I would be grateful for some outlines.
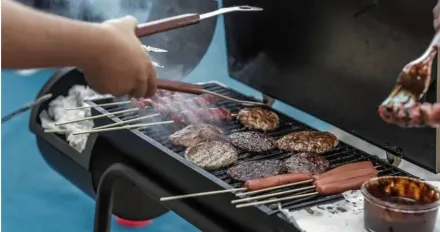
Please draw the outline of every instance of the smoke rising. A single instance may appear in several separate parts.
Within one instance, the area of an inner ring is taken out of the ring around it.
[[[30,6],[56,14],[71,18],[89,21],[101,22],[106,20],[120,17],[128,15],[132,15],[137,18],[139,22],[144,22],[148,20],[153,4],[155,4],[157,0],[18,0],[18,1]]]

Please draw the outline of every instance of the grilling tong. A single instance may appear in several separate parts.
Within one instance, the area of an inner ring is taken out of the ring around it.
[[[203,14],[197,14],[193,13],[180,15],[158,20],[144,23],[137,26],[135,33],[137,37],[141,37],[171,30],[184,27],[191,25],[196,24],[205,19],[232,12],[247,12],[262,11],[263,9],[258,7],[248,6],[237,6],[233,7],[221,8],[218,10]],[[163,89],[178,92],[183,92],[187,93],[196,94],[208,93],[223,98],[234,101],[239,102],[245,105],[255,105],[261,103],[254,102],[242,101],[230,98],[210,91],[204,90],[201,86],[192,84],[174,81],[159,79],[157,89]]]
[[[431,73],[433,61],[438,51],[438,47],[440,46],[440,33],[437,33],[434,37],[427,49],[420,57],[408,63],[399,74],[396,85],[388,97],[379,107],[379,115],[385,122],[398,125],[402,127],[421,127],[425,126],[436,127],[440,127],[440,103],[422,103],[421,100],[426,94],[431,83]]]

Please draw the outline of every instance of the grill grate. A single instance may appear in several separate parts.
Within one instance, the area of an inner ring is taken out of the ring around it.
[[[330,163],[332,167],[350,163],[369,160],[373,162],[374,166],[378,166],[379,175],[413,176],[384,162],[375,157],[342,142],[340,142],[336,148],[329,152],[322,154]],[[168,139],[169,135],[180,128],[174,125],[161,125],[161,130],[149,129],[150,128],[139,130],[149,137],[160,143],[174,152],[182,156],[184,155],[185,148],[179,147],[172,144]],[[295,210],[343,199],[342,195],[332,195],[328,196],[316,196],[306,197],[289,201],[283,202],[282,207],[286,209]],[[304,124],[294,120],[278,112],[280,119],[280,127],[276,130],[266,134],[276,138],[280,137],[292,132],[304,130],[315,130]],[[239,153],[239,162],[254,160],[273,159],[285,160],[295,153],[288,153],[278,150],[271,151],[259,154],[243,152]],[[223,87],[217,84],[211,83],[203,85],[205,89],[234,98],[242,100],[252,100],[235,91]],[[227,135],[233,133],[243,131],[248,131],[238,121],[232,120],[216,126],[221,127]],[[213,175],[235,188],[244,186],[242,182],[238,182],[233,180],[226,175],[226,168],[221,170],[211,171]],[[226,108],[235,114],[242,107],[236,103],[219,99],[215,107],[221,107]],[[128,120],[139,116],[140,112],[123,114],[118,117],[121,120]],[[111,106],[103,108],[109,112],[113,112],[125,109],[128,106]],[[266,205],[272,210],[267,213],[271,215],[279,212],[276,204]],[[306,184],[277,190],[271,192],[284,191],[290,189],[311,186],[311,184]],[[311,189],[300,192],[294,194],[301,194],[313,192],[315,190]],[[141,114],[153,114],[151,110],[147,109]],[[93,101],[98,104],[104,103],[102,99]],[[158,117],[153,120],[160,121],[164,121],[165,119]],[[270,193],[266,191],[264,194]]]

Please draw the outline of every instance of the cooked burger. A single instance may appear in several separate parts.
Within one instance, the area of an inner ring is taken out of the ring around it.
[[[191,161],[200,167],[206,170],[212,170],[221,168],[229,166],[237,161],[237,157],[238,153],[235,147],[229,143],[224,141],[211,141],[207,142],[200,143],[194,146],[189,147],[185,152],[185,158]]]
[[[276,141],[272,138],[262,133],[256,132],[239,132],[229,135],[229,141],[236,147],[245,151],[252,152],[262,152],[270,150],[275,148],[275,143]]]
[[[285,161],[285,165],[287,169],[287,172],[292,173],[309,173],[313,175],[322,173],[326,171],[330,166],[330,163],[323,157],[319,155],[312,153],[300,153],[298,154],[292,155],[290,158]]]
[[[246,108],[242,109],[238,112],[237,118],[246,128],[251,129],[255,129],[264,131],[264,132],[276,129],[279,124],[279,119],[278,115],[274,112],[261,107],[254,107],[250,108]]]
[[[244,182],[250,180],[263,178],[281,174],[285,172],[285,167],[283,162],[279,160],[264,160],[262,161],[250,161],[241,163],[236,166],[232,167],[227,171],[227,175],[232,178],[236,180]]]
[[[213,125],[207,124],[198,124],[194,125],[190,125],[176,132],[169,136],[169,138],[174,145],[189,147],[207,141],[216,140],[222,136],[224,132],[220,128]]]
[[[298,132],[294,132],[284,136],[277,140],[277,147],[282,150],[290,152],[304,152],[321,153],[329,151],[334,148],[338,145],[338,140],[336,136],[328,132],[310,131],[302,131]]]

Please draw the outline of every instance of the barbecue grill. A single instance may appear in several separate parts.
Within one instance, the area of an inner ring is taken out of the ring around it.
[[[172,210],[203,231],[300,231],[280,213],[276,204],[264,205],[238,209],[230,203],[236,197],[231,193],[160,203],[159,197],[241,187],[243,183],[234,181],[227,176],[225,169],[212,171],[203,170],[183,157],[184,150],[170,143],[168,136],[179,128],[173,124],[141,129],[111,131],[90,135],[85,149],[81,154],[70,147],[61,135],[44,133],[38,115],[48,107],[48,101],[33,109],[30,124],[31,129],[37,136],[37,142],[43,156],[51,166],[88,195],[97,198],[97,208],[95,226],[95,231],[108,231],[110,212],[126,219],[135,220],[143,220],[155,217]],[[258,89],[274,98],[290,96],[291,92],[275,84],[250,83],[253,75],[260,77],[261,73],[268,75],[281,73],[274,67],[280,67],[275,59],[268,59],[277,56],[256,48],[262,44],[248,43],[237,50],[237,45],[243,43],[241,29],[234,22],[245,20],[251,22],[254,16],[226,16],[226,29],[228,42],[229,70],[233,77]],[[408,176],[412,175],[374,156],[341,141],[333,151],[322,154],[333,166],[367,160],[372,161],[382,175]],[[83,75],[78,69],[68,68],[57,72],[40,91],[39,97],[51,92],[55,97],[66,94],[71,87],[76,84],[87,85]],[[282,208],[295,210],[343,199],[341,195],[307,197],[282,202]],[[267,133],[274,137],[280,137],[290,132],[315,129],[267,106],[280,116],[280,128]],[[217,82],[201,83],[204,89],[240,100],[257,101]],[[244,152],[239,154],[239,161],[288,158],[291,154],[277,150],[254,156]],[[115,101],[112,97],[89,101],[94,116],[122,110],[122,106],[100,107],[99,104]],[[96,127],[134,118],[136,114],[128,113],[120,116],[98,118],[94,121]],[[264,1],[242,1],[224,1],[224,5],[250,4],[263,7],[270,14],[280,9]],[[233,119],[220,125],[227,134],[246,130],[243,126]],[[216,107],[224,107],[235,113],[243,106],[233,102],[219,99]],[[372,139],[370,134],[359,131],[358,135],[380,145],[384,142]],[[325,118],[328,114],[320,112],[318,105],[309,106],[314,114]],[[393,144],[385,148],[396,154],[395,146],[404,148],[406,144]],[[266,68],[273,64],[274,69],[262,71],[254,68],[259,64]],[[297,92],[299,100],[308,97],[305,91]],[[411,56],[418,57],[419,48],[413,48]],[[392,62],[393,68],[401,69],[400,62]],[[345,6],[350,5],[349,1],[335,1]],[[334,7],[324,13],[339,13]],[[297,0],[298,6],[312,9],[306,4],[300,5]],[[276,95],[276,87],[284,91]],[[353,3],[357,8],[365,4]],[[312,190],[306,190],[297,194],[312,192]],[[257,30],[252,25],[248,30]],[[304,104],[299,104],[300,108],[306,108]],[[425,135],[432,139],[432,133]],[[309,186],[305,184],[293,188]],[[377,102],[372,105],[376,106],[381,102]],[[378,118],[377,113],[371,116]],[[295,106],[297,101],[291,100]],[[330,101],[336,99],[324,99]]]

